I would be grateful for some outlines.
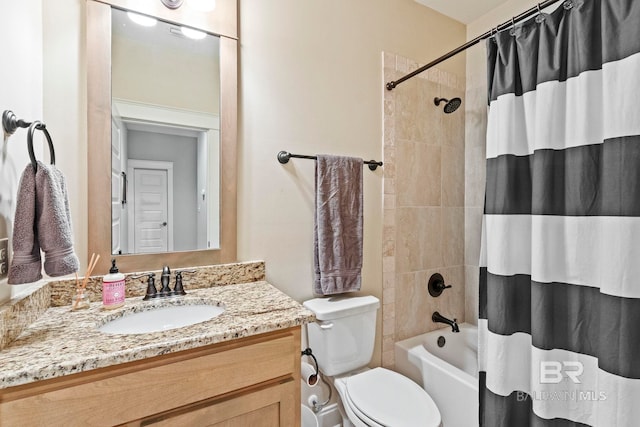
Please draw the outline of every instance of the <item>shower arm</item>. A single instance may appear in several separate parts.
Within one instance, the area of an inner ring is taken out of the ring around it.
[[[390,91],[403,82],[425,71],[458,54],[501,31],[512,27],[517,23],[522,21],[532,16],[537,13],[541,13],[541,9],[545,8],[562,0],[546,0],[520,14],[477,37],[427,64],[402,77],[397,80],[386,83],[386,89]],[[570,0],[566,0],[565,4],[572,4]]]

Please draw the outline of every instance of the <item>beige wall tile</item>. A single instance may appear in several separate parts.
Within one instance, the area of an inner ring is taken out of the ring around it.
[[[439,145],[446,144],[448,138],[444,126],[444,115],[441,110],[435,105],[434,101],[438,94],[440,86],[438,83],[427,80],[423,80],[420,85],[420,119],[417,120],[417,125],[422,128],[422,137],[421,142]]]
[[[384,208],[386,210],[395,210],[396,206],[396,196],[392,194],[385,194],[383,198]],[[395,215],[395,211],[391,214]]]
[[[464,265],[478,266],[479,262],[481,239],[483,208],[465,208],[464,218],[465,238],[465,244]]]
[[[423,208],[397,208],[396,243],[396,271],[400,273],[423,270],[443,265],[442,248],[441,208],[431,207]]]
[[[383,300],[385,305],[392,304],[395,302],[395,288],[385,288],[387,289],[383,289]],[[385,316],[386,319],[389,316]]]
[[[384,320],[388,319],[395,318],[395,302],[391,303],[385,303],[384,306],[384,313],[383,318]],[[395,331],[390,331],[393,332]]]
[[[454,208],[442,208],[442,248],[443,266],[459,266],[464,264],[465,244],[465,209],[462,207],[456,207]]]
[[[479,301],[479,267],[475,266],[465,266],[465,321],[477,325]]]
[[[441,154],[442,160],[442,206],[463,207],[465,200],[465,151],[463,146],[443,146]]]
[[[398,56],[396,58],[396,71],[403,74],[408,72],[408,64],[409,60],[406,57]]]
[[[442,112],[438,111],[433,102],[438,93],[438,84],[425,79],[411,79],[396,88],[395,135],[398,140],[406,140],[440,145],[443,137],[442,128]]]
[[[382,344],[382,350],[383,352],[392,351],[394,350],[394,346],[395,342],[393,337],[392,335],[388,335],[388,336],[383,337]]]
[[[419,78],[407,81],[394,90],[392,96],[385,94],[384,166],[392,166],[384,173],[385,189],[383,231],[383,333],[386,339],[383,343],[383,364],[392,362],[392,342],[423,333],[441,327],[431,322],[431,315],[436,309],[463,322],[465,306],[464,268],[465,246],[465,129],[464,80],[453,74],[434,68]],[[428,279],[434,272],[442,272],[454,286],[438,298],[431,297],[427,290]],[[436,108],[433,99],[440,96],[448,98],[463,97],[463,106],[451,114],[444,114],[442,104]],[[396,56],[396,67],[404,72],[418,65],[413,61]],[[385,80],[397,79],[389,70],[385,68]],[[393,259],[395,263],[393,271],[389,264]],[[391,57],[385,57],[386,64],[391,62]],[[393,327],[393,337],[389,332]]]
[[[395,274],[394,272],[391,272],[387,273],[383,273],[383,289],[390,288],[394,288],[395,286]]]
[[[467,147],[465,155],[465,207],[484,207],[484,200],[486,177],[486,172],[485,147]]]
[[[396,275],[396,281],[398,293],[398,297],[396,300],[396,328],[395,339],[398,341],[422,333],[425,328],[425,308],[426,298],[423,293],[427,293],[426,283],[417,283],[418,273],[405,273]]]
[[[388,350],[390,351],[383,352],[382,355],[382,366],[389,369],[393,369],[395,365],[395,350]]]
[[[389,146],[385,147],[384,150],[384,167],[386,168],[388,164],[396,165],[396,153],[395,144],[393,147]],[[386,175],[385,178],[386,180]]]
[[[383,241],[391,240],[395,240],[396,235],[396,231],[395,226],[383,226]]]
[[[384,194],[395,194],[396,189],[395,184],[395,179],[385,179],[384,182]]]
[[[396,55],[391,53],[385,52],[384,51],[382,55],[383,59],[383,67],[386,69],[395,70],[396,64]]]
[[[395,270],[395,257],[391,256],[386,256],[388,257],[383,257],[383,272],[387,273],[394,272]]]
[[[398,206],[439,206],[441,202],[441,184],[442,180],[441,173],[441,147],[416,142],[400,141],[397,144],[397,164],[396,193]]]
[[[383,241],[383,257],[394,257],[395,255],[395,241],[393,240],[386,240],[388,241]]]
[[[383,224],[383,226],[395,226],[396,224],[395,210],[393,209],[389,209],[384,211]]]
[[[486,91],[483,90],[484,96],[483,100],[478,100],[474,106],[472,99],[467,102],[465,113],[465,145],[467,149],[472,148],[484,148],[486,145],[487,118],[488,108],[486,104]],[[467,94],[473,94],[481,92],[480,90],[469,90]],[[481,158],[484,158],[484,152]]]
[[[420,82],[416,79],[410,79],[394,89],[396,102],[395,119],[395,133],[396,139],[413,141],[422,140],[421,127],[416,125],[421,118],[420,114],[422,109],[420,105],[421,101],[420,94],[418,90]]]

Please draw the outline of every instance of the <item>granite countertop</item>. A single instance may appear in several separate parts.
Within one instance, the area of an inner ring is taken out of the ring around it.
[[[186,296],[162,300],[142,301],[141,297],[128,298],[124,307],[113,310],[103,310],[100,302],[94,302],[87,310],[71,311],[70,306],[49,308],[6,347],[0,351],[0,389],[138,360],[301,325],[314,320],[314,315],[300,304],[265,281],[192,289]],[[180,328],[160,332],[124,335],[100,333],[97,328],[106,322],[125,314],[142,311],[151,306],[203,304],[224,305],[225,310],[222,314],[208,321]]]

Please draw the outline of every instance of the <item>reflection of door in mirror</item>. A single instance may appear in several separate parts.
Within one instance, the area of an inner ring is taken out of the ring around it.
[[[131,20],[126,12],[112,9],[112,254],[125,254],[219,248],[219,127],[219,38],[203,33],[192,35],[201,39],[188,38],[190,33],[175,25],[158,21],[151,27],[142,26]],[[146,162],[173,163],[173,174],[165,174],[167,185],[151,188],[161,180],[156,168],[139,167]],[[173,188],[173,197],[169,197],[167,188]]]
[[[129,201],[128,216],[130,218],[128,234],[129,238],[129,247],[132,248],[132,253],[149,253],[174,251],[174,222],[173,211],[169,208],[174,206],[174,163],[170,162],[129,159],[128,164],[129,187],[128,192],[131,196]]]
[[[126,178],[123,168],[127,166],[124,161],[122,153],[126,151],[122,123],[118,119],[117,115],[113,115],[112,119],[111,134],[111,192],[112,220],[111,224],[112,232],[112,254],[120,254],[127,252],[126,245],[126,219],[126,215],[121,215],[127,204],[125,193]]]

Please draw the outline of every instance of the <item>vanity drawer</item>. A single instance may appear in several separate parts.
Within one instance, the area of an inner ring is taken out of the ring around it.
[[[0,392],[0,425],[115,425],[129,422],[207,399],[239,390],[257,387],[262,383],[276,379],[292,378],[299,383],[300,344],[300,331],[298,327],[285,330],[162,356],[33,384],[6,389]]]

